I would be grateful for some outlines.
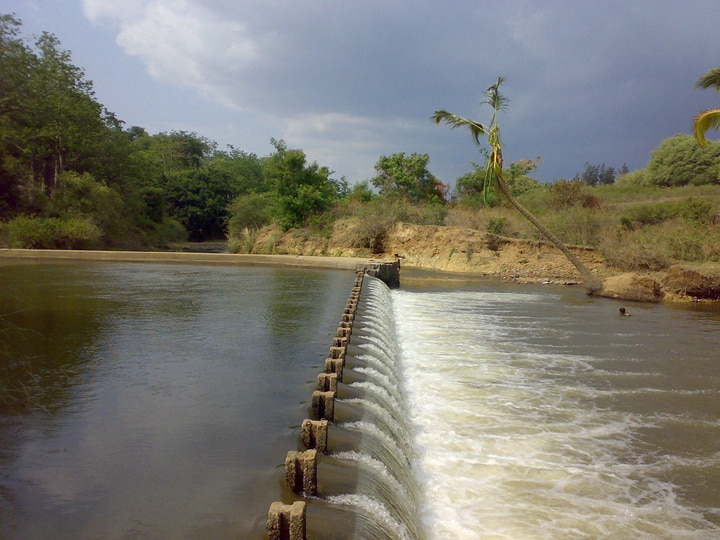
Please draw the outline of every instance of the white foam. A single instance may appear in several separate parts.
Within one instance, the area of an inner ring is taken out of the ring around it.
[[[381,503],[375,499],[365,495],[347,494],[336,496],[331,496],[327,498],[327,502],[334,505],[351,507],[356,511],[361,512],[372,518],[372,520],[381,524],[399,540],[413,540],[406,526],[393,517],[392,513]]]
[[[637,429],[652,427],[657,416],[596,407],[596,400],[618,390],[603,389],[589,383],[609,374],[593,367],[594,358],[560,351],[550,354],[534,349],[516,339],[518,330],[529,331],[543,323],[530,317],[510,315],[512,304],[545,301],[541,296],[504,294],[501,299],[482,293],[418,293],[399,290],[392,293],[405,393],[420,457],[414,466],[425,493],[423,517],[430,539],[511,538],[709,538],[719,532],[717,527],[703,518],[702,513],[679,502],[676,487],[664,480],[658,469],[677,465],[678,458],[651,461],[632,455],[630,448]],[[654,388],[637,388],[629,391],[652,392]]]

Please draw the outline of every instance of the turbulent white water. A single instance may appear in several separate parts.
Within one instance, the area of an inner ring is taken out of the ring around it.
[[[655,311],[634,314],[636,319],[619,321],[614,303],[565,302],[552,294],[468,290],[429,292],[397,290],[390,294],[400,347],[401,372],[419,457],[414,465],[424,493],[422,517],[430,539],[619,538],[719,538],[720,454],[715,446],[720,429],[717,415],[703,413],[703,401],[691,406],[679,396],[718,401],[718,371],[687,375],[692,385],[666,367],[686,358],[672,348],[688,336],[675,338],[658,326],[668,315]],[[695,475],[706,480],[708,489],[688,496],[676,479]],[[653,333],[664,341],[651,352],[645,351],[643,340]],[[691,433],[698,441],[668,442]],[[711,362],[707,352],[698,350],[700,361]]]

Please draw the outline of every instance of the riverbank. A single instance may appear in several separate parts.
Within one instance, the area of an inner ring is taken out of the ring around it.
[[[450,226],[417,225],[399,222],[370,238],[359,233],[357,220],[337,220],[333,226],[332,234],[326,236],[309,234],[302,230],[291,230],[284,233],[276,226],[270,226],[258,232],[252,247],[254,253],[268,252],[289,254],[322,255],[328,254],[341,257],[373,256],[386,259],[400,258],[403,267],[424,269],[450,273],[475,275],[522,283],[538,283],[582,285],[582,280],[577,270],[562,252],[554,246],[540,240],[528,240],[490,234],[474,229]],[[607,264],[601,253],[595,249],[579,246],[567,246],[574,254],[604,285],[599,295],[626,301],[655,302],[692,302],[720,300],[720,265],[711,263],[679,263],[659,271],[628,272]]]
[[[363,257],[363,251],[337,247],[331,251],[333,255],[318,255],[319,249],[310,242],[279,243],[279,247],[291,253],[279,254],[238,254],[191,251],[154,251],[150,252],[118,251],[0,249],[0,265],[4,260],[47,261],[57,260],[183,263],[256,265],[353,270],[368,266],[374,262],[393,260],[398,256],[403,267],[429,270],[451,274],[473,275],[522,283],[545,283],[583,286],[575,268],[556,247],[540,242],[503,238],[498,240],[484,233],[462,235],[462,241],[446,227],[414,226],[403,225],[386,238],[386,253]],[[629,273],[607,266],[596,251],[574,246],[573,252],[605,284],[601,296],[624,300],[646,302],[717,302],[720,298],[720,264],[677,264],[663,271],[640,273]]]
[[[176,251],[150,252],[120,251],[65,250],[1,249],[0,254],[0,261],[7,260],[47,261],[60,260],[108,261],[121,262],[161,262],[231,264],[283,266],[296,267],[341,269],[354,270],[359,267],[367,266],[376,259],[361,257],[336,257],[292,255],[237,254]]]

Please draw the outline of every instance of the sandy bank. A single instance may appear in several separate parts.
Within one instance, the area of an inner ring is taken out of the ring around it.
[[[375,259],[356,257],[334,257],[291,255],[269,255],[180,252],[150,252],[116,251],[43,250],[25,249],[1,249],[0,254],[0,261],[7,260],[55,261],[66,260],[105,261],[126,262],[170,262],[257,265],[265,265],[312,268],[325,268],[354,270],[359,267],[366,266]]]

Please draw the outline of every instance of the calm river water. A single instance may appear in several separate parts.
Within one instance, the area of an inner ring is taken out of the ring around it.
[[[280,499],[281,466],[288,451],[296,449],[300,422],[307,417],[307,406],[355,277],[352,272],[249,267],[98,263],[94,264],[21,264],[0,266],[3,370],[14,391],[4,399],[0,425],[0,538],[15,539],[195,539],[261,538],[270,502]]]
[[[216,539],[262,539],[268,504],[281,498],[284,455],[297,448],[299,429],[355,276],[349,271],[220,266],[97,263],[37,264],[17,262],[0,265],[0,539]],[[389,295],[400,345],[399,364],[418,456],[414,466],[425,495],[421,513],[430,540],[493,538],[718,538],[720,533],[720,314],[716,308],[627,305],[633,317],[619,318],[617,302],[587,297],[579,288],[521,285],[403,271],[403,287]]]

